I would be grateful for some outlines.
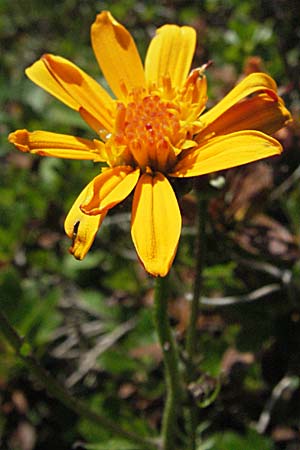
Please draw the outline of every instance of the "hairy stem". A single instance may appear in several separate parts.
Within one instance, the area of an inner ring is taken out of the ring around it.
[[[136,444],[140,445],[140,449],[155,450],[159,450],[159,445],[134,433],[127,431],[105,417],[100,415],[89,408],[86,403],[73,397],[71,393],[63,386],[58,383],[56,379],[43,368],[33,354],[29,343],[17,333],[17,332],[11,325],[4,314],[0,311],[0,330],[17,354],[24,362],[35,376],[47,390],[49,394],[60,401],[68,408],[74,412],[79,416],[84,418],[110,431],[115,435],[122,437]]]
[[[182,385],[180,377],[178,352],[175,340],[173,336],[168,317],[167,278],[157,278],[155,281],[155,300],[154,316],[156,328],[158,335],[160,344],[162,348],[165,371],[166,386],[167,394],[163,417],[162,430],[163,450],[174,450],[176,448],[176,437],[178,425],[177,422],[178,414],[182,397]]]

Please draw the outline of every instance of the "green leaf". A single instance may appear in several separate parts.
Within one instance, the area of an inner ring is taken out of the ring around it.
[[[85,446],[86,450],[142,450],[141,447],[137,447],[137,446],[133,444],[123,440],[118,440],[114,439],[98,444],[89,444]]]
[[[253,430],[249,430],[246,435],[241,435],[234,432],[227,432],[220,434],[215,435],[214,446],[210,448],[213,450],[273,450],[274,448],[270,439],[262,436]],[[198,450],[203,449],[203,447],[199,447]]]

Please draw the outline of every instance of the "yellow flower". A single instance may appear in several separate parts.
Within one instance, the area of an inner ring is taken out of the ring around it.
[[[98,135],[100,139],[88,140],[77,137],[41,131],[18,130],[9,136],[9,140],[21,151],[46,156],[107,162],[107,166],[83,190],[73,205],[65,221],[65,232],[74,241],[70,250],[78,260],[84,258],[93,242],[95,235],[108,211],[123,200],[134,190],[132,209],[131,234],[138,255],[146,270],[154,276],[166,276],[171,266],[176,252],[181,230],[181,216],[176,197],[169,180],[170,178],[193,177],[237,166],[280,153],[282,149],[278,141],[269,136],[284,125],[291,116],[276,93],[276,83],[264,73],[251,74],[238,84],[226,97],[210,110],[203,114],[207,99],[207,89],[204,68],[190,70],[196,42],[196,30],[187,26],[166,25],[160,28],[151,42],[143,66],[133,39],[127,30],[113,18],[109,12],[101,12],[91,28],[91,41],[99,65],[116,99],[112,98],[97,82],[76,66],[62,57],[46,54],[25,71],[27,76],[38,85],[79,113]]]

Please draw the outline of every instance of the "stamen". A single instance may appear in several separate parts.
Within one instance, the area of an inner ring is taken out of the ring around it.
[[[108,143],[113,152],[114,147],[121,147],[126,148],[126,152],[123,154],[124,164],[128,164],[132,158],[138,166],[144,171],[151,169],[154,172],[158,170],[166,174],[176,161],[176,157],[180,151],[181,146],[187,138],[191,139],[194,128],[194,123],[197,118],[192,115],[195,109],[191,103],[194,94],[194,90],[196,84],[194,78],[198,77],[197,72],[193,77],[193,82],[186,88],[190,102],[185,102],[181,96],[181,102],[176,103],[166,99],[166,97],[161,98],[159,94],[145,95],[145,89],[136,89],[131,92],[128,97],[128,103],[118,103],[117,106],[115,128],[114,134]],[[169,77],[164,77],[164,91],[171,95],[172,87]],[[192,114],[191,121],[188,120]]]

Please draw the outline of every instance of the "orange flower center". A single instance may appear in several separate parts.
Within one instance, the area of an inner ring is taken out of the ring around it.
[[[139,166],[143,171],[147,170],[156,171],[167,172],[176,161],[175,148],[179,141],[182,140],[182,131],[180,121],[180,107],[172,102],[164,101],[157,95],[150,95],[143,97],[133,94],[135,101],[129,102],[126,107],[122,102],[117,105],[117,113],[115,131],[110,141],[113,146],[124,149],[122,156],[128,164],[134,164]]]

